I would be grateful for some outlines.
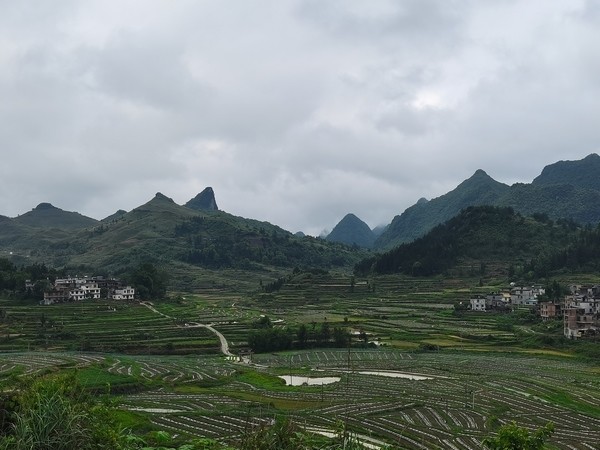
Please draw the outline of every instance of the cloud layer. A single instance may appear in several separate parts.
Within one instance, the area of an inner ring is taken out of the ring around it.
[[[119,2],[58,0],[54,2],[0,1],[0,143],[2,149],[0,215],[16,216],[44,201],[100,219],[119,209],[133,209],[160,191],[183,204],[207,186],[214,187],[219,206],[233,214],[269,221],[292,231],[302,230],[313,235],[333,227],[346,213],[353,212],[372,226],[386,222],[423,196],[430,198],[444,194],[480,167],[502,182],[531,181],[545,165],[563,159],[579,159],[600,149],[600,9],[594,1],[555,0],[470,2],[445,0],[363,1],[356,0],[208,1],[126,0]]]

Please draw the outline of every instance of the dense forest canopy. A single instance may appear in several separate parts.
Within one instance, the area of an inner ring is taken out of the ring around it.
[[[436,227],[423,237],[409,243],[403,244],[385,253],[364,259],[355,266],[356,273],[364,275],[370,273],[379,274],[400,273],[416,276],[427,276],[445,273],[463,259],[500,262],[512,270],[516,267],[529,277],[546,277],[551,272],[559,269],[578,270],[588,270],[600,267],[600,227],[585,226],[581,227],[571,220],[559,220],[555,222],[545,214],[537,213],[532,218],[524,217],[508,207],[479,206],[466,208],[459,215]]]

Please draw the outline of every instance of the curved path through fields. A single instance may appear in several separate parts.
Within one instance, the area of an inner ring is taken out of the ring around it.
[[[230,352],[228,343],[224,335],[214,328],[212,324],[202,324],[195,322],[191,322],[193,323],[186,324],[186,328],[197,327],[206,328],[213,333],[219,338],[220,344],[220,349],[223,354],[227,356],[235,356]],[[173,319],[172,317],[165,314],[161,312],[154,308],[152,304],[148,302],[140,302],[140,304],[146,307],[155,313],[160,315],[166,318]]]

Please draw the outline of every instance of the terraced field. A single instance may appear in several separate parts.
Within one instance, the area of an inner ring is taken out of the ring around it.
[[[26,353],[4,354],[0,356],[0,378],[15,374],[34,374],[47,370],[74,368],[100,380],[99,370],[109,375],[119,375],[118,383],[142,383],[143,389],[119,397],[119,407],[144,422],[146,427],[166,430],[176,435],[209,437],[233,443],[245,432],[278,416],[288,416],[307,430],[335,433],[344,422],[359,438],[373,446],[391,445],[395,448],[426,449],[480,449],[483,437],[492,433],[496,426],[513,420],[522,426],[535,429],[551,420],[557,426],[551,442],[558,449],[597,449],[600,444],[600,391],[599,368],[591,364],[565,359],[503,355],[478,355],[468,352],[417,353],[386,349],[369,350],[318,350],[276,354],[254,355],[252,366],[213,356],[127,356],[78,353]],[[339,376],[341,381],[325,385],[292,387],[275,377],[286,373],[312,377]],[[424,379],[416,380],[398,377],[408,374],[417,375]]]
[[[121,413],[137,433],[159,428],[184,438],[199,435],[233,443],[249,430],[271,422],[277,416],[288,416],[308,431],[327,435],[338,432],[344,424],[363,442],[372,448],[447,449],[480,449],[482,439],[510,420],[533,430],[552,420],[557,428],[551,439],[555,449],[600,449],[600,365],[574,357],[565,351],[521,346],[521,336],[536,333],[527,323],[509,330],[499,327],[498,316],[482,314],[455,315],[452,308],[455,302],[467,301],[472,292],[484,292],[495,287],[470,287],[468,280],[422,279],[391,277],[351,281],[350,276],[301,274],[288,279],[279,291],[265,294],[260,288],[244,293],[213,289],[172,295],[172,301],[148,305],[104,301],[43,306],[0,300],[3,317],[0,324],[0,382],[8,383],[17,376],[35,376],[56,370],[75,370],[84,385],[117,396]],[[345,327],[351,332],[365,331],[376,348],[318,349],[253,355],[250,365],[221,355],[218,335],[201,325],[209,324],[224,335],[234,353],[247,345],[248,332],[260,315],[268,315],[277,327],[324,322]],[[333,384],[310,386],[287,386],[278,376],[340,377]]]

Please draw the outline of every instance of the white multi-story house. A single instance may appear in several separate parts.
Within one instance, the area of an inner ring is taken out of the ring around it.
[[[85,298],[94,299],[100,299],[101,297],[101,289],[99,288],[97,283],[91,282],[88,281],[87,283],[81,286],[81,287],[85,292]]]
[[[125,287],[120,289],[116,289],[112,292],[111,297],[112,299],[117,300],[133,300],[135,297],[135,289],[129,286]]]
[[[89,277],[70,277],[55,280],[54,287],[50,290],[44,293],[44,299],[41,303],[47,305],[58,302],[71,301],[96,300],[102,298],[102,294],[103,290],[108,293],[108,298],[120,300],[133,300],[135,296],[135,289],[129,286],[123,287],[118,279],[110,278],[106,279],[102,277]]]
[[[533,306],[537,305],[537,297],[534,288],[528,287],[515,287],[511,289],[511,304],[514,306]]]
[[[486,311],[486,297],[477,296],[470,299],[471,312],[472,311]]]
[[[74,288],[76,289],[71,289],[69,292],[69,299],[75,301],[81,301],[85,299],[85,297],[86,291],[81,288]]]

